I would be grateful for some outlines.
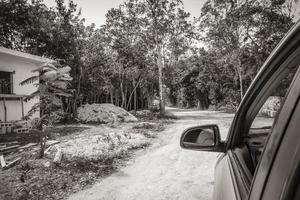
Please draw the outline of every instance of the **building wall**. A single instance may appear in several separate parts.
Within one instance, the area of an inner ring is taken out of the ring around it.
[[[0,53],[0,71],[6,71],[11,72],[15,71],[15,74],[13,74],[13,93],[19,95],[28,95],[37,90],[33,83],[28,85],[20,86],[20,82],[30,77],[35,74],[31,71],[37,68],[40,64],[18,57],[13,56]],[[22,116],[22,109],[20,100],[11,100],[7,99],[5,103],[7,108],[7,121],[20,120]],[[24,103],[24,114],[26,115],[33,105],[40,100],[36,98]],[[0,100],[0,120],[4,122],[4,111],[3,100]],[[39,113],[36,113],[33,117],[39,116]]]

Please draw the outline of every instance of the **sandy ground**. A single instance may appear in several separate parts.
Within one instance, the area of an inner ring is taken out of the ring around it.
[[[187,199],[192,200],[208,200],[212,199],[213,183],[214,165],[218,154],[216,153],[190,151],[181,149],[179,145],[179,139],[183,130],[190,126],[209,124],[218,124],[223,139],[225,139],[233,117],[233,115],[210,111],[200,111],[171,109],[170,111],[180,119],[173,124],[168,125],[166,129],[160,133],[158,137],[150,148],[138,152],[133,160],[127,163],[127,166],[88,189],[79,192],[69,197],[69,199],[74,200],[150,200],[154,199],[159,200],[183,200]]]

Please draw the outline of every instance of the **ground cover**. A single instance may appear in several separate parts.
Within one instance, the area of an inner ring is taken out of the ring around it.
[[[45,158],[41,159],[37,159],[39,149],[38,145],[32,147],[21,152],[13,152],[5,157],[6,160],[12,160],[17,157],[21,157],[20,162],[13,167],[5,170],[0,171],[1,182],[0,199],[65,199],[69,194],[83,189],[91,185],[101,178],[109,175],[123,165],[126,160],[130,159],[135,150],[147,147],[160,131],[164,129],[164,120],[152,120],[148,123],[145,119],[141,122],[121,123],[117,122],[106,124],[79,124],[59,125],[47,130],[48,139],[60,142],[54,145]],[[63,156],[59,163],[54,163],[53,160],[55,153],[56,145],[61,151]]]

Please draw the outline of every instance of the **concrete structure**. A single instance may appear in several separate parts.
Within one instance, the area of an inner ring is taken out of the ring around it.
[[[32,71],[47,62],[51,62],[52,60],[45,58],[21,52],[1,47],[0,46],[0,119],[2,122],[18,120],[21,120],[27,113],[35,103],[39,101],[39,99],[33,99],[27,102],[24,102],[24,98],[36,90],[34,83],[28,85],[20,86],[20,82],[34,75]],[[35,116],[39,116],[39,113],[36,113]]]

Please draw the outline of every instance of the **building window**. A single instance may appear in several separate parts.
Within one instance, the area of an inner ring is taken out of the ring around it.
[[[13,72],[8,72],[0,71],[0,94],[13,94],[13,80],[12,75],[13,77]]]

